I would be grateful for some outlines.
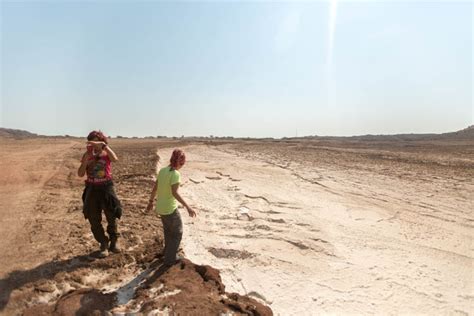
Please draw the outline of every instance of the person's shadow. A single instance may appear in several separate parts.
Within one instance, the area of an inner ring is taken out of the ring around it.
[[[4,310],[10,299],[12,291],[20,288],[26,284],[33,283],[42,279],[49,280],[53,280],[56,274],[60,272],[70,272],[81,268],[90,266],[90,263],[96,259],[90,254],[86,255],[81,255],[66,260],[58,261],[54,260],[40,265],[30,270],[18,270],[11,272],[4,278],[0,280],[0,312]]]

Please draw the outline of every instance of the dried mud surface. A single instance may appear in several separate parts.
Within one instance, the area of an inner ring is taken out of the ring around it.
[[[0,220],[0,314],[10,315],[136,313],[164,315],[215,314],[282,315],[345,314],[438,314],[471,315],[474,299],[473,259],[474,198],[474,138],[464,135],[457,140],[455,135],[448,139],[392,139],[372,137],[368,140],[353,139],[223,140],[167,140],[113,139],[111,145],[122,160],[113,166],[116,190],[124,206],[124,215],[119,224],[122,252],[100,260],[93,256],[98,247],[82,214],[81,196],[83,183],[75,174],[84,144],[73,139],[1,139]],[[198,213],[198,218],[189,218],[181,208],[184,224],[182,252],[186,259],[168,270],[162,269],[160,255],[163,245],[160,219],[153,214],[144,212],[157,166],[157,152],[165,163],[174,147],[182,147],[187,152],[187,163],[182,171],[182,194]]]

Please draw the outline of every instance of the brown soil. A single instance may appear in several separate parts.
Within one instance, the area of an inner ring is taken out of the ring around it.
[[[218,271],[208,266],[196,265],[186,259],[169,269],[162,268],[160,254],[163,247],[161,222],[157,216],[145,211],[156,167],[156,148],[183,145],[179,142],[135,141],[113,141],[112,146],[121,159],[113,168],[116,189],[124,207],[124,214],[119,224],[121,254],[110,254],[106,259],[98,259],[95,255],[98,247],[83,216],[81,198],[83,183],[76,173],[84,145],[81,141],[67,139],[38,139],[21,140],[0,139],[0,164],[2,171],[0,182],[0,254],[0,314],[5,315],[79,315],[102,314],[106,311],[119,312],[135,312],[164,311],[175,315],[194,314],[213,314],[228,313],[252,315],[272,315],[271,310],[254,299],[226,292]]]

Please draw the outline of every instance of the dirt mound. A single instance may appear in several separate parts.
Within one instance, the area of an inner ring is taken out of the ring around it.
[[[149,270],[132,296],[127,303],[120,306],[123,287],[108,293],[91,288],[83,288],[71,291],[61,296],[55,304],[41,304],[33,306],[25,310],[24,315],[102,315],[107,312],[118,313],[141,313],[148,314],[160,312],[164,312],[175,315],[190,315],[194,314],[209,315],[227,314],[231,312],[234,315],[273,315],[271,309],[254,299],[234,293],[225,293],[225,286],[222,282],[219,271],[207,265],[197,265],[184,258],[181,262],[169,268],[155,264],[155,268]]]
[[[245,297],[235,293],[226,293],[224,284],[222,282],[219,271],[207,265],[198,265],[194,264],[188,260],[184,259],[181,263],[175,265],[169,269],[158,269],[154,273],[137,293],[136,300],[144,303],[138,310],[146,314],[155,311],[167,311],[172,314],[181,315],[189,315],[198,312],[204,315],[211,315],[229,313],[249,315],[272,315],[272,311],[266,306],[249,297]]]

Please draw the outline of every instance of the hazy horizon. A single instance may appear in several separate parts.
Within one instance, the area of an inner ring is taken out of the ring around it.
[[[343,135],[326,135],[322,134],[318,135],[315,134],[311,135],[298,135],[290,136],[274,137],[270,136],[262,137],[249,136],[217,135],[176,135],[172,136],[162,135],[137,135],[109,134],[105,131],[103,131],[106,136],[114,138],[120,137],[127,138],[145,138],[150,137],[157,138],[161,137],[174,138],[179,138],[183,137],[187,138],[191,138],[195,137],[200,138],[211,138],[209,137],[224,138],[228,137],[235,138],[249,138],[253,139],[266,138],[272,138],[276,139],[302,137],[348,137],[371,136],[385,136],[408,135],[429,135],[427,134],[439,135],[447,133],[459,132],[468,128],[473,128],[474,125],[470,125],[458,130],[439,133],[412,133],[382,134],[365,134]],[[87,135],[87,133],[83,135],[76,135],[64,133],[52,134],[44,134],[36,133],[35,131],[19,129],[14,127],[8,127],[0,126],[2,128],[9,130],[16,130],[25,131],[39,136],[54,137],[63,137],[67,136],[70,137],[85,138]]]
[[[269,2],[119,2],[4,2],[0,3],[1,29],[0,127],[28,130],[36,134],[85,136],[90,130],[99,129],[112,136],[223,136],[244,137],[345,136],[377,134],[442,133],[460,130],[473,124],[473,57],[474,5],[469,1],[450,2],[428,1],[357,1]]]

